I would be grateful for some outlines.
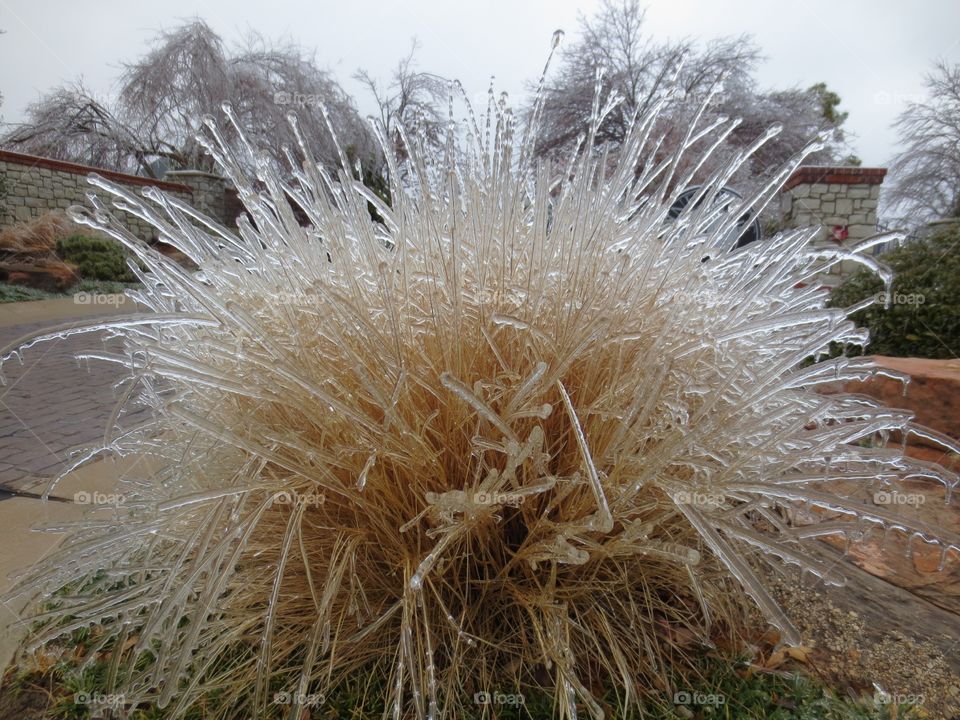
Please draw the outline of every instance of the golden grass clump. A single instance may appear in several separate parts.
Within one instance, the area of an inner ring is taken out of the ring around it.
[[[75,231],[75,225],[61,212],[50,211],[31,220],[8,226],[0,230],[0,254],[7,254],[15,256],[44,257],[53,255],[56,251],[57,241],[67,237]]]
[[[650,693],[663,693],[698,644],[737,641],[752,601],[790,642],[797,636],[755,572],[764,557],[838,582],[806,546],[827,533],[854,537],[891,528],[957,549],[960,537],[909,514],[834,491],[835,483],[853,481],[866,491],[896,491],[918,476],[955,486],[956,474],[863,441],[895,430],[950,441],[913,425],[910,416],[857,396],[817,394],[820,383],[867,377],[876,371],[869,358],[823,358],[831,344],[864,340],[845,310],[827,308],[816,276],[843,258],[885,271],[864,250],[816,250],[809,230],[797,230],[733,251],[735,218],[759,212],[803,158],[797,158],[757,195],[727,214],[711,201],[743,157],[707,178],[699,201],[670,220],[672,201],[734,125],[730,120],[690,129],[686,145],[665,156],[657,148],[657,111],[637,120],[617,154],[583,150],[558,169],[535,161],[530,127],[520,132],[506,107],[490,103],[484,125],[451,123],[449,142],[439,157],[409,140],[409,165],[391,163],[389,204],[355,181],[347,163],[336,178],[306,156],[281,171],[243,141],[229,147],[210,122],[208,149],[236,185],[246,209],[235,234],[155,189],[139,197],[100,178],[92,181],[119,207],[147,220],[200,269],[191,273],[145,246],[115,220],[106,202],[76,217],[118,238],[144,266],[139,313],[89,325],[123,338],[125,350],[87,355],[125,367],[128,375],[116,417],[131,401],[149,404],[153,418],[142,427],[115,429],[77,463],[103,452],[148,455],[156,472],[123,478],[116,503],[95,509],[54,556],[22,575],[19,592],[39,593],[39,626],[32,648],[91,623],[102,625],[115,657],[109,680],[130,703],[155,702],[180,717],[200,699],[223,717],[260,717],[272,711],[299,718],[302,707],[356,675],[382,679],[388,717],[459,718],[472,709],[476,692],[514,692],[538,684],[552,693],[557,717],[603,717],[603,701],[631,705]],[[582,147],[590,148],[605,110],[598,106]]]

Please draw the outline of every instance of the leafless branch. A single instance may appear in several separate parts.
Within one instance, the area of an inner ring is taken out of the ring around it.
[[[381,123],[397,157],[403,159],[407,153],[401,134],[401,128],[424,144],[437,146],[441,141],[444,123],[442,104],[449,95],[449,81],[438,75],[416,70],[416,54],[420,46],[414,37],[408,54],[399,60],[389,82],[385,85],[377,81],[367,70],[360,69],[353,76],[368,89],[377,104]]]
[[[885,194],[886,211],[900,221],[911,226],[935,219],[960,216],[960,65],[951,65],[941,59],[926,78],[927,99],[909,104],[894,125],[904,148],[893,160],[890,166],[891,181]]]

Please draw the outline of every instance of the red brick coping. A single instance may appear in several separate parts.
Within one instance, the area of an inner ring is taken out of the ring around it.
[[[151,186],[168,191],[193,193],[193,188],[186,184],[163,181],[70,162],[26,154],[0,149],[0,162],[7,162],[32,167],[38,167],[86,176],[91,173],[95,173],[107,179],[130,185]]]
[[[800,166],[790,177],[785,184],[783,190],[789,190],[800,184],[866,184],[870,185],[881,184],[887,172],[887,168],[877,168],[821,166]]]

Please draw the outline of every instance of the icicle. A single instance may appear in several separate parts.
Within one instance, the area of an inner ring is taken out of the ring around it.
[[[357,480],[357,489],[363,491],[366,485],[368,474],[375,464],[377,453],[375,450],[369,457],[366,462]]]

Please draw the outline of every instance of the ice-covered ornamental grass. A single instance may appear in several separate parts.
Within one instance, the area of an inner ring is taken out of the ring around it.
[[[669,693],[670,676],[701,643],[737,641],[752,603],[793,643],[797,635],[760,580],[760,562],[839,580],[808,548],[822,537],[896,531],[953,552],[960,536],[925,523],[905,506],[874,505],[868,497],[922,480],[954,487],[958,476],[881,443],[892,430],[956,445],[863,396],[818,394],[818,385],[878,373],[869,358],[821,360],[831,344],[865,340],[843,309],[828,309],[816,276],[843,258],[886,271],[861,250],[813,250],[810,232],[797,229],[731,252],[737,215],[759,212],[802,158],[797,158],[734,213],[718,214],[712,198],[744,159],[736,156],[703,185],[702,199],[671,220],[667,210],[734,126],[733,120],[691,127],[682,148],[663,153],[656,110],[635,120],[625,145],[613,154],[594,149],[593,134],[610,104],[600,101],[579,152],[557,167],[533,157],[533,131],[492,100],[485,118],[452,122],[444,151],[432,154],[408,136],[409,165],[390,167],[391,199],[387,205],[344,171],[334,178],[296,148],[287,168],[274,168],[243,140],[227,144],[210,121],[207,147],[236,186],[246,210],[236,234],[154,189],[140,197],[99,178],[94,211],[79,218],[119,239],[143,267],[140,312],[49,335],[107,330],[124,348],[88,354],[126,370],[116,417],[134,401],[153,408],[145,425],[113,431],[91,452],[149,456],[155,472],[121,479],[121,505],[93,509],[56,554],[22,574],[17,592],[35,594],[38,621],[29,648],[95,623],[104,631],[90,655],[114,647],[108,680],[128,703],[154,702],[179,717],[204,695],[207,710],[227,717],[300,716],[301,708],[350,677],[373,678],[384,690],[389,718],[457,718],[474,711],[475,692],[512,693],[539,684],[553,694],[556,717],[603,717],[600,700],[630,705],[650,693]],[[144,218],[200,268],[193,273],[147,247],[114,219],[111,206]]]

